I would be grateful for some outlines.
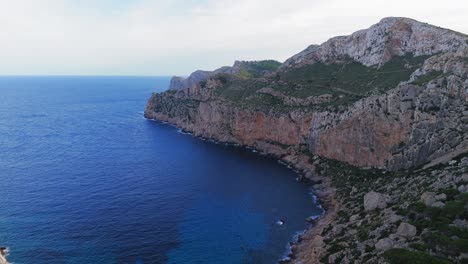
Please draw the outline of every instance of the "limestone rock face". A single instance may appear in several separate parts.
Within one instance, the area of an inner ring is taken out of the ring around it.
[[[345,161],[354,165],[398,169],[420,165],[436,159],[451,158],[450,154],[459,154],[468,150],[468,130],[468,113],[465,109],[468,105],[468,48],[464,48],[442,55],[436,55],[425,62],[421,70],[415,73],[412,79],[439,69],[448,77],[434,80],[423,85],[415,85],[408,82],[402,83],[397,87],[381,95],[373,96],[360,100],[347,109],[344,113],[326,112],[316,113],[311,126],[309,141],[309,148],[312,153],[334,159]]]
[[[382,209],[386,208],[388,203],[392,201],[391,200],[389,196],[385,195],[375,192],[368,192],[364,197],[364,207],[366,211],[371,211],[377,209]]]
[[[397,230],[397,234],[402,237],[407,238],[411,238],[415,236],[417,232],[417,231],[416,227],[408,223],[401,223],[398,228]]]
[[[383,19],[378,23],[367,29],[358,31],[348,36],[341,36],[333,38],[320,45],[311,45],[305,50],[287,60],[283,65],[281,69],[286,70],[291,67],[298,67],[319,62],[332,63],[344,58],[350,58],[367,66],[381,65],[388,61],[394,56],[400,56],[406,53],[411,53],[417,56],[424,55],[430,55],[442,52],[452,51],[461,46],[466,44],[466,37],[459,33],[437,27],[407,18],[389,17]]]
[[[182,100],[176,96],[171,96],[155,94],[150,98],[145,115],[147,118],[165,121],[172,123],[186,130],[194,133],[194,135],[208,138],[212,138],[219,141],[252,146],[272,154],[287,154],[287,146],[294,146],[306,143],[312,115],[307,112],[298,110],[290,113],[280,114],[271,113],[249,109],[240,109],[218,101],[194,101],[190,104],[187,100]]]

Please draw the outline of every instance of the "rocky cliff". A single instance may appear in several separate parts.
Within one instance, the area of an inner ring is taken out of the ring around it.
[[[386,18],[369,28],[350,35],[333,38],[320,45],[313,45],[281,64],[271,61],[249,62],[236,62],[233,67],[224,67],[212,72],[196,72],[187,78],[174,77],[169,91],[152,94],[145,107],[145,117],[171,123],[198,136],[225,142],[249,146],[273,155],[294,166],[303,178],[308,179],[327,212],[313,227],[300,237],[300,243],[293,246],[293,263],[466,263],[468,246],[468,195],[468,36],[406,18]]]
[[[310,151],[315,154],[343,161],[360,166],[371,166],[392,169],[407,168],[417,166],[447,155],[459,154],[468,150],[468,108],[468,70],[467,66],[468,48],[466,45],[456,50],[430,57],[412,75],[409,80],[401,83],[395,88],[381,95],[374,95],[358,101],[341,113],[334,113],[328,111],[317,113],[311,125],[309,141]]]
[[[466,45],[466,35],[446,29],[441,28],[407,18],[388,17],[383,19],[378,23],[367,29],[358,31],[348,36],[341,36],[332,38],[320,45],[311,45],[305,50],[287,60],[280,68],[285,69],[292,67],[299,67],[318,62],[333,63],[341,58],[348,57],[367,66],[379,66],[384,64],[396,56],[402,56],[407,53],[411,53],[415,56],[430,55],[456,50],[458,47]]]
[[[169,92],[152,95],[145,108],[145,117],[171,122],[199,136],[256,147],[266,152],[282,155],[307,149],[312,154],[347,162],[356,166],[385,168],[393,170],[413,167],[466,151],[468,147],[467,116],[468,36],[406,18],[386,18],[367,29],[361,30],[351,35],[333,38],[320,45],[314,45],[289,59],[280,66],[271,61],[257,62],[236,62],[233,67],[224,67],[211,72],[198,71],[186,78],[173,77]]]

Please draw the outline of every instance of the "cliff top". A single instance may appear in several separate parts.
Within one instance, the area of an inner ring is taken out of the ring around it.
[[[213,71],[196,71],[186,78],[180,77],[173,77],[170,84],[169,90],[178,90],[200,87],[200,83],[217,74],[230,74],[244,78],[261,77],[272,73],[278,70],[282,72],[318,63],[330,64],[350,60],[368,67],[375,66],[379,68],[396,57],[410,54],[415,57],[432,55],[456,50],[468,46],[468,36],[464,34],[404,17],[387,17],[382,19],[377,23],[368,28],[357,31],[350,35],[333,37],[320,45],[311,45],[301,52],[288,59],[282,64],[273,60],[255,61],[251,62],[243,61],[236,61],[232,67],[226,66]]]
[[[381,66],[395,56],[402,56],[409,52],[415,56],[430,55],[455,50],[461,46],[468,46],[468,36],[461,33],[431,25],[408,18],[400,17],[386,17],[381,20],[367,29],[360,30],[350,35],[334,37],[319,45],[312,45],[284,62],[281,68],[283,70],[292,67],[299,67],[317,62],[332,63],[342,58],[347,57],[361,63],[366,66]]]

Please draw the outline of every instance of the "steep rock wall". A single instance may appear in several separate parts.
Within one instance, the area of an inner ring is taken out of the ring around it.
[[[468,89],[468,69],[465,62],[468,55],[468,49],[465,48],[456,52],[436,56],[426,61],[422,68],[413,75],[413,80],[435,71],[440,71],[440,77],[436,77],[424,84],[416,85],[409,83],[402,83],[396,88],[382,95],[369,97],[357,102],[344,113],[321,112],[316,114],[311,126],[309,142],[310,151],[315,154],[343,161],[359,166],[381,167],[391,169],[400,169],[421,165],[435,159],[454,152],[463,152],[468,151]]]
[[[279,155],[288,153],[288,147],[296,147],[306,144],[308,136],[310,125],[313,115],[311,112],[297,111],[281,114],[270,112],[266,112],[250,108],[239,108],[220,100],[208,100],[204,101],[189,99],[184,95],[166,95],[154,94],[149,100],[145,110],[145,117],[171,123],[192,133],[197,136],[215,139],[220,141],[250,146],[258,148],[266,152]]]

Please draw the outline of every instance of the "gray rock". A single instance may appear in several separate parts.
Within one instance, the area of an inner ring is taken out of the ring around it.
[[[379,241],[375,244],[375,248],[380,251],[385,251],[391,248],[393,248],[392,247],[394,243],[392,242],[394,241],[389,238],[385,238],[378,240]]]
[[[359,220],[360,218],[361,217],[357,214],[353,215],[352,215],[349,220],[349,221],[353,222]]]
[[[468,186],[467,188],[468,184],[467,186],[461,185],[457,188],[461,193],[465,193],[468,192]]]
[[[468,182],[468,174],[463,174],[461,178],[463,180],[461,181]]]
[[[421,195],[421,202],[425,204],[426,206],[430,206],[437,201],[436,198],[436,194],[432,192],[426,192]]]
[[[416,227],[408,223],[401,223],[398,228],[397,230],[397,234],[402,237],[407,238],[411,238],[415,236],[417,232],[417,231]]]
[[[387,195],[384,195],[380,193],[374,192],[373,191],[368,193],[364,196],[364,207],[366,211],[371,211],[377,209],[383,209],[387,207],[387,204],[391,202],[391,198]]]
[[[453,225],[454,225],[460,228],[467,229],[468,229],[468,222],[467,220],[457,219],[453,221]]]
[[[434,203],[430,206],[432,207],[441,208],[445,206],[445,203],[441,202],[442,201],[438,201]]]
[[[445,201],[447,199],[447,195],[444,193],[438,195],[436,195],[435,198],[437,201]]]
[[[395,223],[401,220],[402,217],[398,215],[394,214],[391,214],[388,219],[389,222],[391,223]]]

